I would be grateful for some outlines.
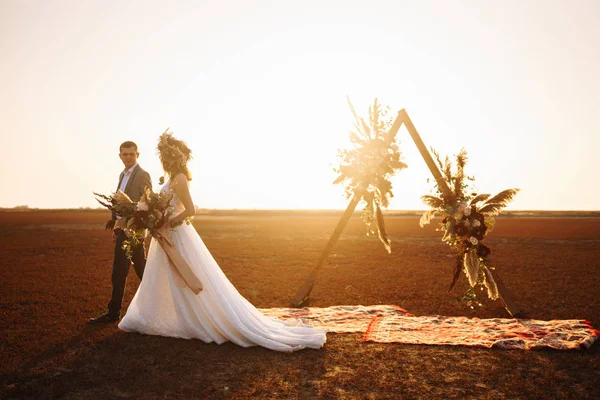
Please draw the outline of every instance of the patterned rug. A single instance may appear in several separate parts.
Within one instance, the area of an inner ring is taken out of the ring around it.
[[[557,320],[545,321],[529,319],[517,319],[501,318],[485,319],[461,317],[429,316],[415,316],[400,307],[389,305],[376,305],[374,306],[335,306],[324,308],[280,308],[260,309],[265,315],[284,320],[300,320],[307,324],[325,329],[331,333],[364,333],[361,342],[395,343],[439,345],[456,345],[474,347],[531,350],[545,347],[562,350],[587,349],[600,337],[600,331],[595,330],[587,320]]]

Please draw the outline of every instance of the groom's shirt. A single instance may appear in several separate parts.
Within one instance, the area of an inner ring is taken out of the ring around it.
[[[130,168],[122,172],[123,178],[122,176],[121,182],[118,189],[124,192],[130,178],[134,169],[137,167],[137,163]],[[121,217],[117,215],[116,214],[116,219],[120,219]]]
[[[125,188],[126,188],[133,171],[137,166],[137,163],[133,165],[133,166],[126,170],[122,172],[123,176],[121,183],[118,189],[124,192],[125,192]]]

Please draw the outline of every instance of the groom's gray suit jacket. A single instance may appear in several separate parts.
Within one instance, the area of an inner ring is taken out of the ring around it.
[[[134,169],[129,179],[124,191],[131,199],[131,200],[135,202],[139,201],[144,192],[146,186],[152,189],[152,184],[151,179],[149,173],[142,169],[138,164]],[[119,182],[117,188],[121,187],[121,183],[124,176],[123,171],[120,175]],[[114,211],[112,218],[117,219]]]

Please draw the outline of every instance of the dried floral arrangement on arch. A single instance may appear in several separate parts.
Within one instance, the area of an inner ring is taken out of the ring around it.
[[[357,196],[364,204],[361,216],[367,227],[367,235],[377,233],[387,252],[391,252],[391,243],[385,230],[383,215],[381,209],[388,207],[390,199],[393,197],[391,177],[398,171],[408,167],[402,160],[402,155],[396,140],[396,130],[391,129],[394,121],[392,117],[388,116],[389,107],[382,107],[377,98],[370,107],[368,121],[357,115],[352,104],[348,98],[349,106],[354,118],[354,126],[355,130],[350,132],[350,141],[353,146],[349,149],[339,149],[337,154],[339,165],[334,170],[338,175],[333,183],[343,185],[347,199]]]
[[[423,215],[420,220],[420,226],[430,223],[433,217],[438,213],[442,218],[438,230],[443,233],[442,240],[457,252],[452,283],[449,288],[452,289],[462,270],[467,277],[470,287],[463,297],[473,309],[475,305],[482,306],[477,300],[475,287],[486,288],[489,299],[496,300],[499,296],[498,288],[491,271],[495,269],[488,257],[492,251],[484,242],[485,238],[493,228],[495,223],[495,217],[512,200],[519,190],[515,188],[505,190],[495,195],[475,193],[471,183],[475,180],[465,174],[465,167],[468,159],[466,150],[462,149],[456,156],[456,164],[454,168],[449,157],[442,161],[438,153],[432,149],[432,153],[442,173],[443,183],[436,182],[434,194],[421,196],[424,203],[430,207]]]

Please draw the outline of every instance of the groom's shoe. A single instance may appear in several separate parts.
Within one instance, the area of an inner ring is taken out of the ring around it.
[[[88,323],[95,324],[104,324],[113,323],[119,321],[119,316],[117,316],[111,315],[107,313],[97,318],[92,318],[88,320]]]

